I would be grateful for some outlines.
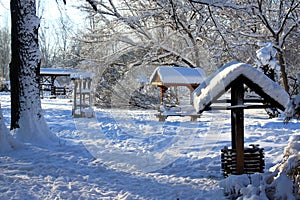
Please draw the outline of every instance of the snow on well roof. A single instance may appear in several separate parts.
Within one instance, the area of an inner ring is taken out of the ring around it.
[[[166,66],[159,66],[161,67],[157,67],[150,78],[150,83],[154,85],[178,85],[195,84],[199,84],[204,81],[205,77],[205,75],[204,71],[200,68],[188,68],[184,67]]]
[[[233,62],[223,66],[217,72],[213,74],[198,87],[194,91],[192,95],[193,101],[194,106],[197,112],[200,112],[204,110],[206,106],[210,104],[212,100],[223,92],[225,92],[225,88],[229,86],[231,82],[232,82],[242,75],[257,85],[263,92],[281,105],[285,108],[289,100],[289,96],[287,92],[279,85],[267,77],[265,74],[248,64],[242,63]]]

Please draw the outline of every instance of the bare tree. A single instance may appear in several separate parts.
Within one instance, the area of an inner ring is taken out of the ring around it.
[[[118,91],[113,91],[118,82],[128,73],[132,70],[135,71],[141,66],[153,69],[153,66],[162,65],[177,65],[195,68],[210,66],[206,63],[209,52],[202,47],[202,42],[197,34],[195,34],[199,18],[195,14],[190,4],[183,4],[178,1],[176,5],[172,4],[168,1],[164,2],[148,0],[144,1],[132,0],[134,1],[123,1],[119,2],[115,1],[97,1],[98,10],[96,13],[89,7],[83,7],[90,15],[90,29],[79,38],[82,47],[80,57],[87,60],[98,62],[101,69],[97,71],[102,78],[99,81],[99,86],[96,90],[100,93],[99,98],[104,100],[106,105],[110,103],[109,95]],[[122,86],[129,88],[128,84]],[[112,72],[113,70],[114,74],[106,74]]]
[[[94,1],[98,8],[97,12],[91,12],[91,7],[85,6],[81,7],[90,14],[90,29],[79,38],[81,49],[80,58],[98,62],[101,68],[116,66],[124,66],[125,71],[131,71],[136,66],[171,65],[181,65],[189,67],[200,67],[209,73],[216,70],[214,66],[221,66],[225,63],[234,60],[254,64],[256,60],[256,51],[259,47],[258,43],[272,41],[275,45],[276,49],[286,51],[285,47],[292,35],[299,35],[294,25],[298,23],[296,20],[298,9],[297,1],[262,1],[244,0],[218,1],[196,0],[171,0],[167,1],[161,0],[157,1],[149,0],[141,1],[137,0],[121,1],[108,0],[106,1]],[[280,13],[279,10],[289,10],[290,3],[294,3],[293,12],[287,12],[286,24],[282,24],[284,31],[280,32],[279,37],[284,43],[277,42],[276,38],[264,23],[262,13],[276,31],[276,25],[274,19],[278,21],[274,13]],[[283,85],[288,85],[285,81],[286,68],[281,66]],[[278,3],[282,3],[281,7],[277,7]],[[260,14],[260,8],[265,10]],[[279,48],[278,44],[283,45]]]
[[[182,65],[190,67],[201,67],[205,66],[201,61],[205,60],[205,50],[199,45],[200,41],[194,33],[196,28],[195,24],[198,18],[194,17],[194,12],[190,12],[191,8],[189,4],[180,4],[179,0],[177,5],[167,2],[161,3],[160,1],[138,1],[134,0],[129,2],[125,1],[120,2],[112,1],[103,2],[97,0],[98,10],[96,15],[92,14],[93,29],[80,40],[91,46],[105,46],[103,56],[106,60],[116,58],[116,53],[120,55],[139,49],[148,52],[140,59],[140,63],[134,63],[139,65],[147,63],[156,64]],[[113,56],[108,56],[107,47],[106,43],[110,43],[114,51],[109,52]],[[90,12],[89,8],[85,9]],[[99,50],[104,48],[98,48]]]
[[[59,16],[57,16],[57,19],[49,21],[48,20],[45,13],[45,2],[40,0],[37,3],[37,14],[41,21],[41,25],[39,29],[39,43],[41,55],[41,67],[51,67],[55,65],[64,65],[69,61],[68,52],[70,46],[70,42],[74,33],[72,25],[70,22],[70,19],[66,12],[63,11],[62,5],[57,2],[57,8],[56,8],[59,12]],[[63,3],[63,1],[60,2]]]
[[[287,69],[284,48],[286,46],[286,42],[288,38],[294,31],[299,26],[300,20],[299,16],[300,12],[300,2],[297,0],[282,0],[278,2],[274,2],[270,1],[265,2],[261,0],[257,1],[257,7],[253,11],[253,12],[261,22],[265,26],[269,33],[269,35],[275,43],[278,54],[277,55],[279,61],[284,89],[289,93],[289,86],[287,76],[286,67]]]
[[[6,28],[2,28],[4,29],[0,30],[0,57],[1,73],[0,73],[3,78],[8,79],[8,66],[10,59],[10,36],[9,32]]]
[[[217,1],[213,2],[202,0],[189,0],[194,5],[205,5],[208,7],[212,21],[224,44],[228,48],[229,51],[236,53],[238,51],[231,50],[234,48],[240,51],[242,46],[249,46],[253,48],[257,42],[273,42],[277,51],[277,57],[281,70],[282,83],[285,90],[289,93],[289,86],[287,76],[286,56],[285,49],[290,38],[295,34],[299,36],[299,30],[296,29],[299,26],[300,2],[295,0],[266,1],[262,0],[226,1]],[[242,50],[241,52],[246,52]]]

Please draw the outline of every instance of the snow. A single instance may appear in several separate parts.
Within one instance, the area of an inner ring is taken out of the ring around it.
[[[220,150],[225,146],[230,146],[230,112],[213,110],[204,112],[197,122],[190,122],[189,118],[173,117],[164,122],[158,122],[155,116],[156,110],[96,109],[96,118],[84,119],[72,117],[72,102],[68,99],[42,99],[43,114],[51,132],[60,138],[59,143],[45,147],[32,144],[24,144],[24,147],[0,154],[0,199],[210,199],[226,199],[221,181],[225,180],[221,174]],[[281,118],[269,119],[267,114],[262,110],[245,110],[245,146],[256,142],[265,150],[266,172],[283,160],[283,153],[286,146],[300,136],[300,124],[292,118],[288,124],[284,124]],[[255,184],[247,185],[244,177],[242,182],[237,180],[231,182],[248,197],[258,190],[258,186],[265,187],[263,175],[256,175]],[[9,94],[1,93],[0,98],[5,123],[8,127],[10,119],[10,99]],[[292,143],[289,152],[294,152],[299,147],[299,143]],[[290,183],[283,176],[277,184]],[[291,196],[287,187],[284,194]]]
[[[92,79],[94,75],[94,73],[90,72],[75,72],[77,73],[72,73],[70,77],[72,78],[70,79]]]
[[[163,112],[160,114],[167,116],[187,116],[198,115],[198,114],[195,109],[192,105],[182,105],[179,107],[174,107],[166,108],[162,105],[161,107],[160,105],[160,112]]]
[[[300,94],[296,95],[295,97],[291,98],[285,110],[285,114],[287,119],[285,120],[288,120],[293,117],[299,118],[300,116]]]
[[[161,67],[157,67],[153,73],[150,78],[150,83],[155,82],[157,82],[158,77],[163,85],[168,84],[198,84],[204,81],[205,77],[205,75],[204,71],[200,68],[189,68],[183,67],[163,66],[159,66]]]
[[[256,51],[257,59],[258,57],[257,64],[259,66],[263,66],[267,65],[272,69],[278,71],[280,70],[280,65],[279,67],[278,62],[276,58],[277,51],[276,50],[274,47],[274,44],[271,42],[270,42],[266,44],[261,44],[262,48]]]
[[[261,87],[262,91],[279,103],[284,107],[286,107],[289,101],[289,96],[284,89],[261,72],[255,68],[248,64],[235,62],[233,62],[225,65],[216,72],[209,77],[197,88],[195,90],[192,95],[194,105],[197,112],[201,112],[212,100],[223,92],[224,93],[227,86],[233,81],[237,78],[242,75],[246,77],[254,83]]]
[[[0,108],[0,153],[5,152],[11,150],[12,150],[13,147],[12,144],[10,144],[9,132],[6,126],[5,125],[1,108],[1,105]]]
[[[76,70],[72,69],[55,68],[40,68],[40,75],[54,75],[58,76],[56,75],[65,76],[69,76],[73,73],[76,73]]]
[[[224,192],[229,196],[236,199],[261,199],[265,200],[272,199],[283,199],[294,200],[300,198],[300,193],[299,189],[300,183],[299,171],[300,165],[300,152],[299,154],[300,146],[300,138],[299,133],[290,137],[289,142],[287,146],[284,151],[284,159],[278,164],[271,168],[270,167],[270,172],[261,174],[254,174],[249,176],[245,175],[237,176],[232,176],[220,182],[220,185],[224,188]],[[294,193],[298,193],[298,196],[292,194]]]

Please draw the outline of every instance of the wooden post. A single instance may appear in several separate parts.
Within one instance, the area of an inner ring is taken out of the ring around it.
[[[44,82],[43,78],[44,80],[43,76],[40,75],[40,79],[39,82],[40,80],[39,85],[39,89],[40,97],[43,98],[44,97],[43,94],[43,82]]]
[[[73,96],[74,94],[73,99],[74,97],[73,102],[74,104],[73,109],[73,113],[72,113],[75,117],[75,112],[77,108],[77,97],[76,99],[77,94],[77,90],[78,84],[76,79],[72,81],[74,81],[74,91]]]
[[[92,80],[90,79],[88,79],[88,88],[90,92],[89,95],[89,108],[93,107],[92,106],[92,97],[91,84]]]
[[[164,97],[165,92],[169,89],[168,88],[164,86],[160,86],[160,105],[163,105]]]
[[[234,108],[231,110],[232,142],[232,149],[236,149],[236,163],[237,161],[236,172],[238,174],[243,174],[244,172],[244,112],[242,106],[240,107]],[[244,103],[244,88],[243,83],[238,83],[232,87],[231,90],[231,102],[232,100],[231,106],[236,106],[245,104]]]
[[[79,107],[80,111],[80,117],[82,114],[82,103],[83,105],[82,98],[82,79],[79,79],[79,94],[80,98],[79,96],[79,101],[80,109]]]
[[[51,76],[51,95],[55,96],[56,95],[55,92],[55,82],[54,84],[55,80],[55,77],[53,76]]]
[[[85,108],[86,102],[86,92],[85,92],[87,88],[86,89],[87,83],[87,79],[82,79],[82,84],[83,82],[82,86],[83,92],[82,96],[83,94],[82,99],[82,103]]]

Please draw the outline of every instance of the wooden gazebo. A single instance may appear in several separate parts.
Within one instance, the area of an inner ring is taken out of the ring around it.
[[[151,84],[160,88],[160,105],[164,105],[164,98],[165,94],[169,87],[183,86],[189,88],[191,94],[202,82],[203,82],[205,78],[205,74],[203,70],[200,68],[174,67],[176,66],[161,66],[156,68],[150,78],[150,82]],[[168,116],[176,116],[181,115],[180,113],[163,115],[163,113],[158,114],[160,115],[156,115],[159,117],[160,121],[164,121]],[[189,115],[195,120],[195,116]],[[187,116],[186,114],[183,116]]]
[[[66,88],[63,86],[59,86],[55,85],[55,80],[56,82],[57,77],[61,77],[63,76],[70,77],[71,74],[77,72],[73,69],[55,68],[40,68],[40,75],[39,73],[40,83],[39,87],[40,89],[40,95],[43,99],[43,91],[49,91],[52,98],[54,98],[58,95],[65,95],[66,93]]]
[[[184,67],[166,66],[161,66],[156,68],[152,75],[150,79],[150,83],[155,86],[159,87],[161,92],[160,97],[160,104],[164,103],[163,102],[164,93],[167,91],[168,87],[175,86],[186,86],[192,91],[202,83],[205,78],[205,74],[203,70],[200,68],[188,68]]]
[[[193,94],[193,103],[198,113],[208,110],[231,110],[231,142],[232,150],[225,147],[222,151],[222,167],[224,171],[224,176],[228,176],[230,174],[237,174],[263,172],[264,168],[264,162],[262,150],[255,145],[250,149],[244,147],[244,109],[255,109],[271,107],[275,107],[284,110],[289,100],[289,96],[282,87],[270,79],[260,71],[250,65],[242,63],[231,63],[221,68],[214,74],[207,79],[205,83],[196,88]],[[247,86],[258,95],[259,98],[247,98],[245,94],[245,86]],[[227,91],[231,91],[231,98],[220,100],[219,98]],[[222,103],[221,107],[218,103]]]

